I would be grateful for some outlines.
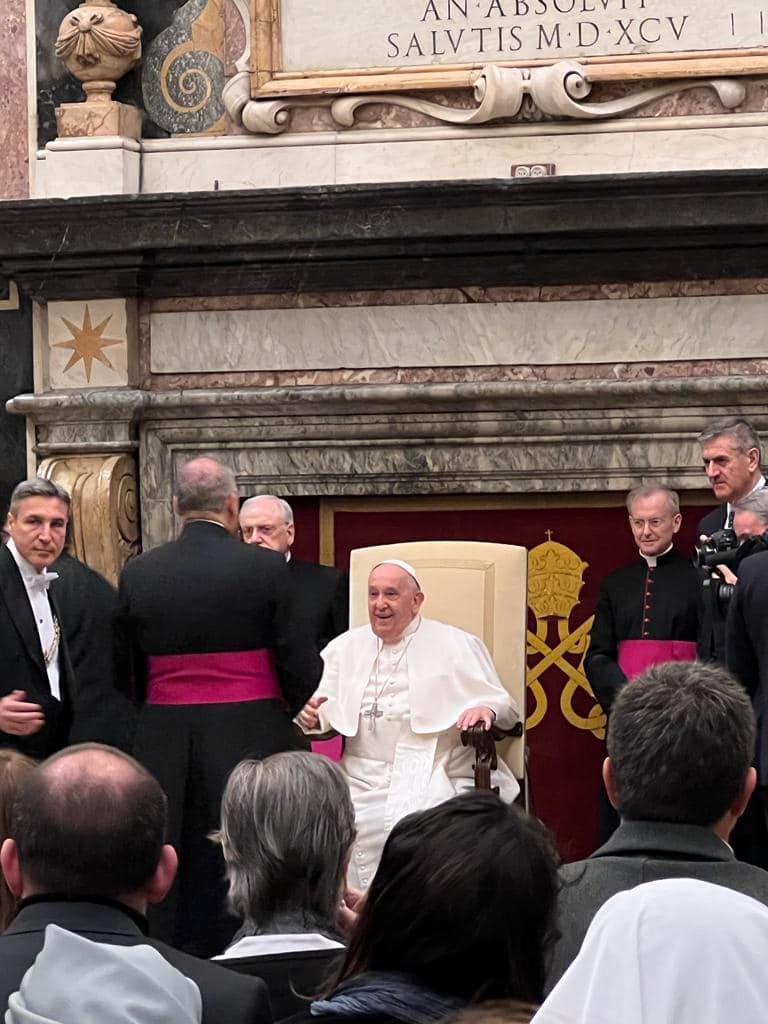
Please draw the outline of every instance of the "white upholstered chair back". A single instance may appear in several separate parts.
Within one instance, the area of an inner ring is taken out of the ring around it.
[[[354,549],[350,554],[350,628],[368,623],[367,604],[367,580],[372,568],[386,558],[402,558],[414,567],[425,595],[422,611],[425,616],[463,629],[481,638],[489,649],[504,686],[514,698],[524,721],[526,695],[527,560],[527,550],[523,547],[503,544],[455,541],[419,541]],[[525,734],[499,743],[498,752],[520,780],[525,773]]]

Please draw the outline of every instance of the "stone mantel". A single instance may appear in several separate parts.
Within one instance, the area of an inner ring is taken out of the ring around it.
[[[131,448],[138,439],[143,543],[150,546],[171,537],[173,526],[170,510],[171,485],[178,464],[196,454],[211,453],[233,467],[243,494],[279,489],[282,494],[350,496],[384,492],[397,495],[516,494],[625,491],[643,480],[660,480],[687,491],[700,491],[703,483],[696,436],[714,408],[748,415],[761,431],[768,429],[763,378],[693,378],[653,381],[514,382],[482,384],[322,387],[161,392],[98,390],[76,394],[22,395],[8,402],[8,411],[28,416],[36,428],[38,454],[52,457],[87,451],[104,455]]]
[[[316,415],[324,417],[385,415],[393,413],[416,416],[427,413],[495,412],[545,414],[556,411],[578,410],[581,424],[589,423],[583,411],[593,410],[603,433],[608,429],[624,432],[620,423],[605,424],[604,416],[608,410],[622,410],[626,423],[644,420],[643,407],[668,410],[667,416],[686,416],[686,409],[697,423],[700,409],[708,410],[716,400],[718,407],[739,407],[759,426],[762,418],[768,427],[765,379],[761,376],[711,376],[639,380],[511,381],[433,384],[340,385],[231,389],[198,389],[159,391],[135,389],[94,389],[72,392],[21,395],[7,401],[6,411],[32,418],[37,423],[65,423],[110,420],[131,422],[198,417],[239,417]],[[648,431],[658,433],[658,414],[655,410]]]
[[[115,296],[153,297],[484,285],[488,286],[703,279],[768,276],[768,206],[765,202],[766,171],[750,170],[511,180],[343,186],[25,201],[0,204],[0,278],[15,279],[22,292],[38,301]]]

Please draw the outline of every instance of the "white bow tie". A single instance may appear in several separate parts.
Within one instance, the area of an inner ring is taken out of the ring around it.
[[[55,580],[59,578],[59,574],[51,572],[37,574],[29,579],[28,582],[29,586],[33,589],[47,591],[51,583]]]

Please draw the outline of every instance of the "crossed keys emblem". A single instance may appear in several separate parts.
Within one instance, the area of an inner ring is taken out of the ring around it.
[[[596,701],[583,670],[583,662],[587,651],[593,615],[570,632],[570,617],[579,600],[584,571],[588,566],[575,552],[563,545],[552,541],[551,531],[547,531],[548,541],[530,550],[528,561],[529,576],[528,605],[536,620],[535,631],[527,630],[527,655],[541,655],[538,661],[527,669],[527,686],[536,704],[525,722],[528,730],[532,729],[544,719],[548,709],[548,697],[540,679],[550,668],[555,667],[567,678],[560,696],[560,709],[566,720],[576,728],[593,733],[597,739],[604,739],[606,730],[606,716]],[[582,690],[592,702],[587,715],[579,714],[573,700]],[[553,646],[548,640],[552,626],[556,626],[556,641]]]

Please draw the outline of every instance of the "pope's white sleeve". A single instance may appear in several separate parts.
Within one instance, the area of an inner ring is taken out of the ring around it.
[[[483,682],[479,688],[478,698],[471,706],[485,705],[495,712],[497,725],[503,729],[510,729],[520,720],[520,714],[516,702],[504,687],[499,676],[488,648],[479,638],[471,636],[471,645],[478,672],[482,677]]]

